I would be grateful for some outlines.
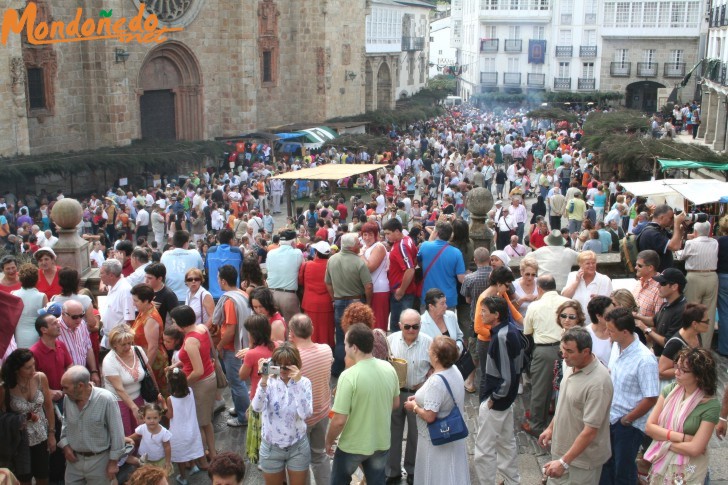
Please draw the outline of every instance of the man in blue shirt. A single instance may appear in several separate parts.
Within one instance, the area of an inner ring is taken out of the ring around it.
[[[236,287],[240,285],[239,275],[242,268],[242,263],[244,255],[242,250],[238,247],[230,245],[234,238],[234,232],[228,228],[223,228],[219,234],[220,245],[210,247],[206,256],[205,267],[206,272],[209,276],[209,290],[216,302],[224,292],[220,288],[216,275],[220,267],[227,265],[231,265],[238,271],[238,277]]]
[[[440,288],[446,295],[448,309],[454,309],[457,304],[457,282],[462,283],[465,277],[465,265],[462,252],[448,243],[453,231],[452,225],[448,222],[441,221],[436,224],[435,229],[437,238],[432,241],[428,241],[422,244],[418,253],[417,259],[423,271],[424,281],[420,300],[424,301],[426,292],[432,288]]]
[[[166,278],[165,283],[176,295],[180,304],[184,304],[188,293],[188,290],[185,284],[185,276],[188,270],[196,268],[204,271],[204,263],[198,251],[188,248],[190,235],[187,231],[176,231],[173,235],[173,244],[174,248],[167,251],[163,254],[160,261],[166,268]]]

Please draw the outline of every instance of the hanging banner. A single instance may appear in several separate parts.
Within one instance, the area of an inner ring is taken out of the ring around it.
[[[545,63],[546,44],[546,40],[529,40],[528,57],[528,63],[541,64]]]

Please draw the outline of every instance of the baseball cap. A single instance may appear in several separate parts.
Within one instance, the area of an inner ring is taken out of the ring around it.
[[[312,245],[312,248],[318,252],[324,255],[328,255],[331,251],[331,247],[328,242],[324,241],[320,241]]]
[[[45,308],[38,309],[38,316],[48,315],[52,315],[56,317],[60,317],[62,313],[62,307],[61,303],[57,302],[53,302],[48,304]]]
[[[654,276],[653,279],[659,283],[664,284],[678,284],[681,288],[685,287],[687,282],[685,277],[683,273],[679,270],[675,268],[667,268],[661,273]]]

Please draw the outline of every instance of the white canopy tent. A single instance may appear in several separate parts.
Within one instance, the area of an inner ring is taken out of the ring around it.
[[[629,182],[621,184],[626,190],[637,196],[643,196],[648,198],[648,203],[655,204],[667,204],[673,207],[683,208],[685,199],[696,205],[718,202],[724,196],[728,196],[728,183],[712,179],[664,179],[660,180],[637,182]]]

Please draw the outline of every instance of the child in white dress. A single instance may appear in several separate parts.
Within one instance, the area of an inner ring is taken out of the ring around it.
[[[170,473],[172,469],[171,464],[171,447],[170,442],[172,435],[169,430],[163,427],[160,422],[163,413],[160,405],[155,403],[148,403],[140,409],[140,414],[143,416],[144,424],[138,426],[133,434],[126,438],[127,442],[133,442],[140,439],[139,451],[140,459],[134,461],[131,456],[126,461],[131,464],[147,464],[155,466],[164,470]]]
[[[180,485],[187,485],[188,472],[194,474],[200,470],[193,462],[197,460],[202,468],[206,470],[207,466],[196,414],[194,397],[192,389],[188,386],[186,375],[176,366],[167,372],[167,379],[170,395],[166,400],[167,410],[167,415],[170,420],[170,429],[172,433],[172,449],[171,454],[172,462],[178,465],[180,474],[175,478]]]

